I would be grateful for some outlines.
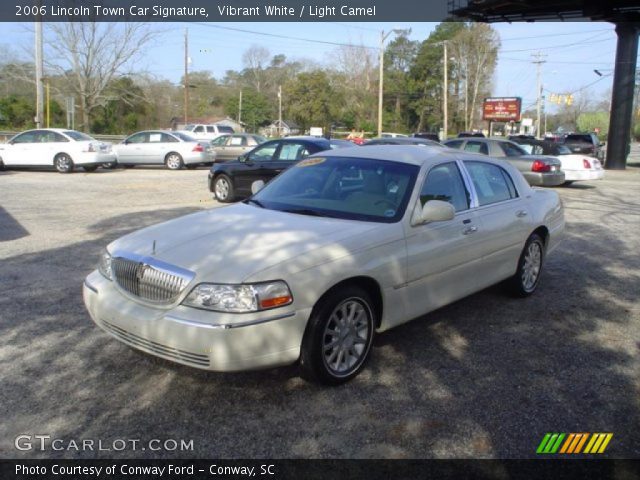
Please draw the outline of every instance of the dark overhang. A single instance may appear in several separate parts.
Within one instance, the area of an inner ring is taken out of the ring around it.
[[[640,22],[640,2],[636,0],[477,0],[448,0],[448,7],[449,13],[453,18],[492,23],[498,22],[539,21],[567,21],[594,20],[614,22]]]

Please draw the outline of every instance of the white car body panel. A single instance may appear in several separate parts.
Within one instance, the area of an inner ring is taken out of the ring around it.
[[[560,155],[556,157],[562,162],[562,169],[565,173],[565,181],[599,180],[604,178],[605,172],[599,159],[590,156],[579,154],[570,154],[566,155]],[[588,169],[584,167],[583,160],[586,159],[592,167]]]
[[[78,166],[107,163],[115,161],[115,155],[112,150],[111,144],[94,140],[74,140],[65,134],[66,129],[50,129],[44,128],[22,132],[14,137],[4,144],[0,143],[0,157],[4,165],[8,167],[15,166],[53,166],[55,157],[59,154],[64,153],[70,156],[74,164]],[[32,131],[51,131],[61,135],[69,141],[64,142],[26,143],[11,143],[18,136]]]
[[[547,252],[559,243],[564,227],[563,209],[556,192],[531,188],[516,168],[505,162],[480,155],[429,147],[382,146],[365,149],[355,147],[314,155],[325,157],[379,158],[415,164],[421,167],[405,213],[398,223],[384,223],[305,216],[240,204],[199,212],[135,232],[113,242],[107,247],[113,256],[125,251],[148,256],[193,272],[195,277],[171,305],[156,306],[128,293],[96,271],[87,277],[84,287],[84,300],[91,317],[99,326],[125,343],[162,357],[199,368],[222,371],[240,370],[293,363],[299,356],[302,340],[311,311],[325,292],[344,280],[363,277],[378,284],[382,303],[381,331],[403,323],[513,275],[525,242],[534,230],[542,226],[549,230]],[[460,166],[465,159],[497,164],[512,176],[519,198],[482,207],[474,205],[448,221],[412,226],[411,218],[418,204],[421,185],[432,167],[442,162],[457,162]],[[204,282],[232,284],[284,280],[292,292],[293,304],[260,312],[243,314],[222,313],[185,306],[181,303],[195,285]],[[470,234],[464,232],[469,227],[477,228]]]

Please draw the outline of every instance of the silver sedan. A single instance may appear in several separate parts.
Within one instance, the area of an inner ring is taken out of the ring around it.
[[[117,158],[117,163],[124,166],[147,165],[163,165],[172,170],[178,170],[183,167],[194,168],[199,165],[212,163],[215,159],[215,153],[208,150],[206,142],[197,140],[181,132],[155,131],[142,131],[129,136],[121,143],[114,146],[114,150]]]
[[[265,142],[267,139],[259,135],[242,133],[243,134],[229,134],[223,135],[211,141],[209,147],[210,151],[215,152],[217,162],[222,162],[235,160],[241,155],[251,150],[255,147]]]

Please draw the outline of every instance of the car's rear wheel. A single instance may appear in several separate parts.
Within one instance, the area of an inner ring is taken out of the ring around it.
[[[520,257],[517,270],[514,276],[509,281],[512,292],[517,296],[524,297],[531,295],[537,288],[542,271],[545,249],[545,244],[543,240],[539,235],[534,233],[528,238]]]
[[[54,165],[56,169],[59,173],[70,173],[73,171],[74,167],[73,161],[69,155],[65,153],[57,154],[54,160]]]
[[[2,158],[1,156],[0,158],[0,171],[4,170],[5,168]]]
[[[165,164],[169,170],[180,170],[184,165],[182,157],[176,152],[170,152],[165,158]]]
[[[231,202],[234,200],[235,196],[233,184],[231,180],[227,175],[221,174],[214,181],[214,194],[216,199],[221,202]]]
[[[370,296],[361,287],[349,286],[330,293],[314,308],[302,342],[300,365],[302,376],[309,380],[331,385],[337,385],[351,380],[363,369],[370,352],[375,328],[375,311]]]
[[[573,184],[575,182],[573,181],[566,181],[562,184],[565,186],[569,186]]]
[[[97,170],[98,166],[96,165],[86,165],[82,168],[87,172],[94,172]]]
[[[118,164],[114,161],[115,162],[108,162],[101,164],[102,168],[107,169],[113,169],[117,168]]]

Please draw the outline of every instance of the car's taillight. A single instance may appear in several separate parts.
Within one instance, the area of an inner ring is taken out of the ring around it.
[[[548,164],[543,161],[539,160],[534,160],[533,164],[532,165],[532,171],[535,172],[550,172],[551,170],[551,165]]]
[[[195,152],[203,152],[204,150],[203,146],[201,144],[197,144],[193,149],[192,151]]]
[[[591,164],[588,159],[583,159],[583,164],[584,168],[589,169],[591,169]]]

